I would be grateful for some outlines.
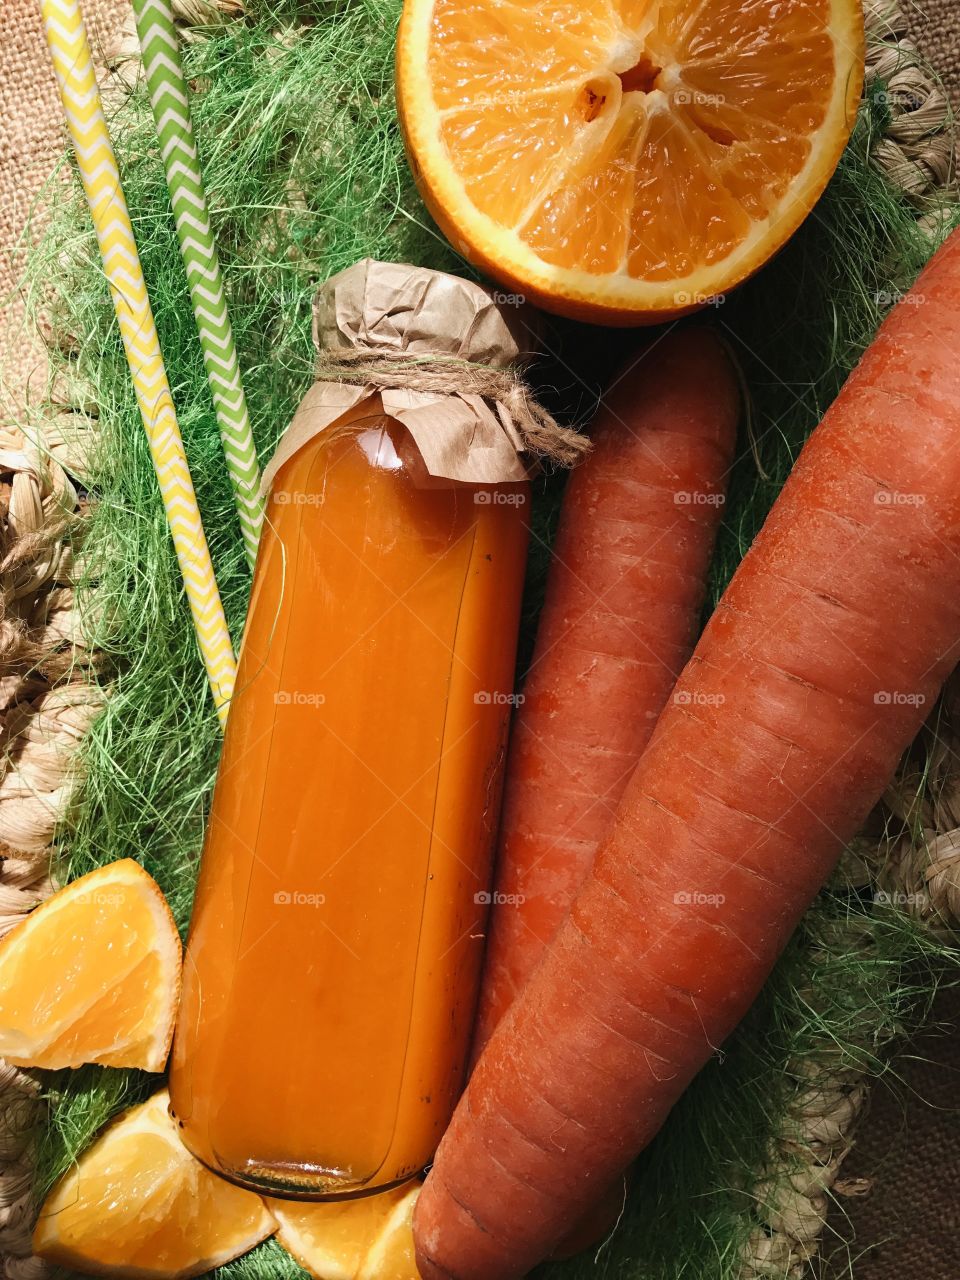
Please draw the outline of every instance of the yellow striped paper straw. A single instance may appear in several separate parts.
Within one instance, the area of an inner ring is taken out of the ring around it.
[[[83,21],[77,0],[40,0],[45,32],[82,180],[154,464],[201,651],[221,723],[225,722],[235,680],[236,663],[181,437],[113,148],[108,134]]]

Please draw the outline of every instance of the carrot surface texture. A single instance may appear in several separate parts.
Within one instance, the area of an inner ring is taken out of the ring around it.
[[[960,235],[955,233],[893,313],[804,450],[761,532],[717,608],[629,784],[592,870],[541,964],[492,1037],[454,1114],[418,1203],[415,1221],[418,1265],[425,1280],[505,1280],[521,1276],[546,1255],[577,1214],[658,1131],[678,1097],[747,1011],[798,920],[880,795],[960,653]]]
[[[726,480],[735,444],[739,402],[738,382],[722,344],[708,329],[690,328],[672,332],[624,370],[606,395],[591,432],[594,450],[573,472],[565,493],[534,653],[512,729],[489,939],[474,1046],[476,1057],[560,926],[613,820],[618,801],[693,648],[705,594],[707,570],[723,508]]]

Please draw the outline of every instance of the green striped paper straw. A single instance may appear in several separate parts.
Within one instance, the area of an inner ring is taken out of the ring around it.
[[[132,0],[148,88],[200,342],[238,512],[247,561],[254,565],[263,518],[258,461],[253,441],[221,273],[213,237],[191,121],[187,89],[170,0]]]

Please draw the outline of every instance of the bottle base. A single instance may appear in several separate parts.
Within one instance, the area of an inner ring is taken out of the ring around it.
[[[420,1167],[380,1181],[377,1172],[360,1181],[348,1170],[300,1161],[285,1163],[274,1160],[262,1161],[247,1159],[238,1167],[233,1161],[222,1159],[214,1147],[199,1141],[193,1129],[177,1116],[175,1107],[171,1101],[170,1114],[177,1124],[181,1140],[194,1157],[217,1176],[261,1195],[297,1201],[330,1201],[360,1198],[384,1192],[408,1182],[422,1171]]]
[[[298,1165],[288,1169],[274,1165],[267,1167],[254,1163],[242,1169],[225,1168],[218,1161],[212,1168],[218,1175],[244,1188],[273,1198],[316,1202],[355,1199],[385,1192],[410,1180],[410,1176],[388,1180],[375,1185],[358,1183],[342,1172],[324,1169],[314,1169]]]

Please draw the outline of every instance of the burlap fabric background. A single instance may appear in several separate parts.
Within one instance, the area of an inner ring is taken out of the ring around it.
[[[930,61],[935,66],[950,94],[955,111],[960,111],[960,0],[920,0],[907,6],[907,12],[913,36]]]
[[[854,1258],[856,1280],[960,1280],[960,1035],[952,1031],[922,1038],[896,1065],[907,1088],[876,1090],[855,1149],[843,1167],[843,1186],[854,1194],[844,1202],[845,1214],[833,1213],[818,1269],[825,1280],[842,1280]],[[40,395],[47,372],[42,337],[25,329],[23,303],[17,288],[26,246],[22,231],[63,147],[58,101],[42,35],[37,0],[0,0],[0,354],[7,391],[0,394],[0,454],[18,439],[15,427],[27,399]],[[960,108],[960,0],[926,0],[906,5],[913,38],[942,75],[956,109]],[[95,55],[102,64],[103,50],[129,11],[128,0],[85,0],[84,7]],[[0,594],[7,594],[5,573],[23,576],[23,565],[6,566],[3,557],[6,529],[22,523],[10,490],[11,470],[0,456]],[[58,478],[18,461],[15,469],[28,493],[27,511],[56,500]],[[942,1000],[938,1017],[950,1028],[960,1027],[960,997]],[[83,727],[61,717],[57,724],[73,738]],[[23,892],[33,892],[29,863],[25,863]],[[66,577],[47,571],[47,590]],[[1,697],[0,718],[10,718],[9,700]],[[33,1264],[24,1260],[16,1274],[29,1277]],[[45,693],[31,689],[32,707],[39,706]],[[40,825],[49,827],[50,814],[44,813]],[[0,845],[0,855],[9,856],[9,846]],[[50,625],[46,605],[42,623]]]
[[[50,178],[54,158],[60,154],[64,146],[57,92],[42,32],[38,0],[0,0],[0,304],[0,352],[4,373],[10,375],[10,397],[0,408],[5,417],[17,414],[16,391],[32,373],[31,385],[44,380],[46,368],[39,338],[23,331],[23,306],[15,287],[22,268],[24,250],[23,229],[43,186]],[[87,0],[84,9],[95,57],[129,11],[128,0]]]
[[[842,1184],[854,1192],[833,1211],[822,1244],[822,1280],[849,1280],[852,1259],[855,1280],[960,1280],[960,992],[946,993],[935,1013],[942,1027],[918,1038],[893,1064],[900,1079],[875,1087],[855,1145],[842,1170]]]

